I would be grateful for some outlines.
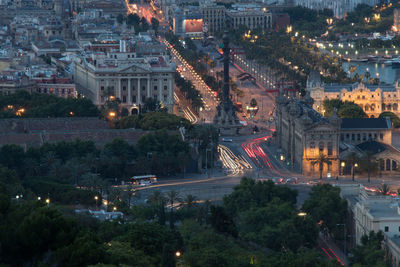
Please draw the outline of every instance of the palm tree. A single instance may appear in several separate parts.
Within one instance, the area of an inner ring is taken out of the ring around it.
[[[159,210],[158,215],[158,221],[160,225],[164,225],[165,223],[165,204],[167,200],[165,196],[161,191],[157,190],[156,190],[152,192],[148,198],[148,202],[153,204],[158,207]]]
[[[324,154],[320,153],[318,157],[318,158],[311,162],[311,163],[313,166],[318,164],[319,167],[320,179],[322,179],[323,165],[326,164],[330,164],[331,162],[328,157]]]
[[[195,205],[196,201],[196,196],[194,196],[190,194],[188,194],[183,201],[188,209],[192,208]]]
[[[376,159],[375,159],[373,155],[374,155],[373,152],[369,151],[366,151],[363,156],[361,162],[361,168],[368,173],[368,181],[370,184],[370,179],[371,173],[376,173],[378,170],[378,163]]]
[[[382,195],[389,195],[391,189],[388,184],[383,183],[378,189],[378,192]]]
[[[170,228],[173,229],[174,227],[174,219],[173,208],[175,203],[181,201],[180,197],[178,192],[174,190],[172,190],[167,193],[167,199],[168,203],[170,206]]]
[[[350,164],[352,172],[352,181],[354,181],[355,169],[358,165],[358,163],[357,163],[359,159],[358,154],[354,152],[353,152],[351,153],[346,157],[346,162],[347,160],[348,164]]]

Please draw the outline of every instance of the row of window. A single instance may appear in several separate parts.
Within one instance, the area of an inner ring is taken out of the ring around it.
[[[42,93],[53,93],[55,90],[55,94],[56,92],[57,94],[61,92],[61,94],[65,94],[65,93],[69,94],[74,90],[72,89],[66,89],[62,88],[61,90],[59,88],[57,88],[54,90],[53,88],[48,88],[50,89],[44,88],[36,88],[36,92],[40,93],[44,92]]]
[[[387,159],[385,161],[381,161],[380,164],[380,170],[383,171],[397,170],[397,162],[395,160]]]
[[[310,156],[314,156],[318,155],[316,153],[315,145],[316,146],[315,142],[311,142],[310,145]],[[333,144],[332,142],[328,142],[327,145],[327,152],[328,156],[334,155],[333,154]],[[324,152],[325,147],[325,143],[321,141],[321,142],[318,143],[318,150],[319,154],[323,154]]]
[[[322,134],[320,135],[319,136],[320,141],[321,140],[325,138],[326,137]],[[311,137],[312,141],[313,140],[316,138],[314,134],[312,134]],[[327,139],[331,139],[332,137],[332,135],[330,134],[326,136],[329,138]]]
[[[340,134],[340,140],[343,141],[350,141],[350,137],[351,137],[351,141],[362,141],[373,140],[377,140],[378,138],[378,133],[357,133],[349,133],[343,134],[344,133]],[[384,136],[383,133],[380,133],[379,135],[379,139],[382,140]],[[368,140],[367,138],[368,135]]]
[[[122,97],[122,103],[127,103],[128,96],[124,95]],[[134,94],[132,97],[131,95],[131,103],[136,103],[137,98]],[[141,98],[142,103],[144,103],[146,100],[146,96],[143,95]],[[168,100],[168,95],[164,94],[166,95],[163,95],[163,100],[166,101]],[[101,96],[101,102],[105,102],[106,98],[105,96]],[[156,101],[158,101],[158,97],[157,95],[153,95],[153,99]]]

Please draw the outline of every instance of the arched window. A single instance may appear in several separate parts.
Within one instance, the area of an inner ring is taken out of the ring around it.
[[[310,145],[310,156],[315,156],[315,142],[311,142]]]
[[[319,142],[319,154],[323,154],[324,150],[324,142]]]
[[[383,112],[386,108],[386,104],[383,103],[382,106],[382,107]]]
[[[391,111],[392,109],[392,108],[391,104],[388,104],[387,106],[387,110]]]
[[[392,170],[397,170],[397,162],[394,160],[392,160]]]
[[[386,171],[390,171],[391,170],[390,166],[391,168],[391,160],[390,159],[386,159]]]
[[[374,111],[376,106],[374,105],[376,104],[371,104],[370,109],[371,107],[371,111]]]
[[[366,110],[364,111],[369,111],[369,105],[367,103],[364,108]]]
[[[328,156],[331,156],[333,153],[333,147],[332,142],[328,142],[327,145],[328,152]]]
[[[393,111],[397,111],[398,109],[398,105],[399,104],[395,103],[393,105]]]

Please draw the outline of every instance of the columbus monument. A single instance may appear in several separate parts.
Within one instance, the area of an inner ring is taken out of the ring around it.
[[[236,109],[230,98],[229,74],[230,54],[229,40],[228,31],[225,31],[223,37],[223,42],[222,47],[224,59],[224,78],[223,93],[220,104],[217,107],[217,113],[214,118],[214,125],[218,128],[220,135],[233,135],[238,134],[241,127],[242,127],[236,114]]]

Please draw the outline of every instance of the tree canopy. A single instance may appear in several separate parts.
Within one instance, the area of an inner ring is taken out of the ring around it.
[[[335,108],[337,111],[337,113],[340,118],[366,118],[367,116],[365,112],[364,112],[362,108],[353,102],[347,101],[344,102],[338,99],[325,99],[323,103],[324,111],[324,116],[327,117],[331,116]]]
[[[5,118],[26,117],[26,118],[33,117],[69,117],[73,116],[80,117],[96,117],[100,115],[98,108],[87,98],[65,98],[54,96],[55,95],[30,93],[23,91],[17,91],[16,93],[8,95],[0,95],[0,118]]]
[[[400,119],[397,115],[392,112],[382,112],[379,116],[379,118],[382,118],[389,117],[393,125],[393,127],[398,128],[400,127]]]

